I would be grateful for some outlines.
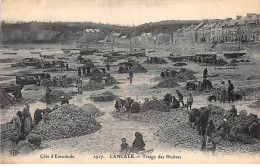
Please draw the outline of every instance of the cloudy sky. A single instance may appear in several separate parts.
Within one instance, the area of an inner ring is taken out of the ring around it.
[[[139,24],[164,20],[188,20],[209,19],[213,19],[231,17],[233,18],[237,15],[246,15],[246,13],[260,13],[260,0],[2,0],[1,5],[1,20],[10,21],[30,21],[34,20],[39,21],[88,21],[106,23],[126,25]]]

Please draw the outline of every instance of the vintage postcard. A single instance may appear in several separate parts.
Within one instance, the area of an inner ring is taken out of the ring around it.
[[[260,24],[260,0],[1,0],[0,58],[0,125],[1,142],[0,163],[5,164],[173,164],[260,164]]]

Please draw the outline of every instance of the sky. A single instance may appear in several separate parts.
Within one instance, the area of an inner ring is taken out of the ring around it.
[[[151,22],[155,22],[165,20],[190,20],[213,19],[223,19],[229,17],[234,18],[238,15],[246,15],[246,13],[256,13],[260,14],[260,0],[1,0],[1,20],[8,21],[71,21],[83,22],[88,21],[99,23],[104,23],[124,25],[137,25]]]

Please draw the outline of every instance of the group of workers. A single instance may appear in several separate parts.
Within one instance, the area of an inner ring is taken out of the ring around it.
[[[203,107],[199,110],[200,109],[192,109],[189,113],[189,120],[191,124],[192,122],[192,126],[194,129],[196,125],[197,126],[197,130],[199,135],[202,136],[202,141],[201,150],[205,150],[204,151],[207,149],[210,150],[214,153],[216,150],[216,146],[217,142],[214,142],[213,138],[214,138],[213,134],[215,134],[218,130],[220,135],[222,139],[227,138],[229,137],[230,129],[231,129],[228,123],[227,123],[228,118],[232,117],[235,117],[237,114],[237,112],[234,105],[232,108],[229,112],[230,113],[228,117],[223,119],[223,121],[216,129],[213,118],[211,116],[211,110],[207,107]]]
[[[41,78],[41,80],[39,84],[39,85],[44,86],[57,86],[61,87],[66,88],[67,84],[66,78],[67,80],[67,75],[63,75],[63,76],[59,78],[55,76],[51,79],[50,75],[48,78],[44,77],[46,78]]]
[[[25,103],[25,105],[22,111],[19,111],[15,113],[12,119],[13,127],[13,128],[15,131],[18,138],[22,136],[25,136],[29,134],[29,133],[32,129],[32,119],[31,115],[29,111],[30,106],[29,103]]]
[[[77,72],[78,72],[78,76],[80,77],[84,77],[88,75],[89,74],[91,74],[91,66],[86,64],[86,65],[82,67],[78,67]],[[110,66],[107,62],[106,67],[107,68],[101,68],[102,72],[102,73],[106,74],[105,73],[110,70]]]
[[[211,109],[207,107],[203,107],[200,109],[192,109],[189,113],[189,122],[193,124],[191,124],[193,128],[197,127],[198,134],[202,137],[202,141],[201,150],[210,150],[214,153],[216,149],[216,144],[218,144],[220,139],[226,139],[231,141],[238,140],[242,140],[237,137],[237,133],[241,133],[239,129],[240,128],[244,129],[243,130],[247,129],[251,137],[253,137],[256,132],[258,127],[259,127],[259,123],[256,122],[257,119],[253,120],[247,125],[243,123],[243,127],[238,126],[234,135],[231,132],[231,126],[234,122],[233,121],[236,116],[238,116],[237,114],[237,110],[234,104],[232,107],[228,112],[228,113],[222,120],[222,121],[218,127],[215,127],[215,124],[214,119],[211,114]],[[219,139],[217,138],[220,137]]]
[[[61,71],[68,71],[69,69],[69,64],[67,62],[65,66],[65,62],[61,62],[60,65]],[[55,63],[55,61],[53,62]],[[53,65],[55,66],[55,64]]]
[[[154,57],[150,57],[150,59],[147,55],[147,63],[156,64],[160,64],[164,62],[166,61],[162,59],[164,58]]]
[[[140,104],[136,101],[135,101],[130,97],[129,97],[124,100],[118,97],[117,98],[115,105],[116,110],[120,112],[125,112],[123,111],[134,113],[139,113],[141,111]]]
[[[86,76],[86,74],[90,74],[91,70],[90,72],[91,67],[87,66],[82,66],[84,67],[79,67],[78,70],[78,76],[81,77],[82,76]]]
[[[173,70],[166,69],[168,70],[163,71],[165,70],[162,70],[160,75],[162,78],[169,77],[173,77],[177,75],[179,73],[177,71]]]
[[[172,96],[172,95],[168,93],[164,96],[164,100],[168,107],[169,106],[170,106],[175,109],[180,107],[180,103],[181,103],[183,107],[187,107],[187,110],[191,109],[189,110],[191,110],[193,102],[193,98],[191,94],[189,92],[189,96],[187,97],[187,101],[185,105],[183,98],[184,97],[182,93],[178,90],[176,90],[177,95],[178,97],[178,101],[175,96]]]
[[[123,65],[125,66],[120,66],[119,69],[119,73],[127,73],[131,67],[127,65]]]
[[[221,83],[218,89],[219,90],[218,94],[220,98],[219,97],[220,101],[221,102],[225,103],[226,99],[230,104],[231,100],[233,103],[235,99],[234,98],[234,86],[232,82],[230,81],[232,80],[228,80],[228,88],[223,80],[222,82],[221,80]],[[202,84],[205,88],[209,87],[209,90],[212,90],[213,88],[212,84],[210,80],[207,80],[208,75],[208,71],[206,67],[203,72],[203,84]],[[207,86],[208,85],[210,86]]]
[[[33,120],[30,111],[30,106],[28,102],[26,102],[22,111],[19,111],[14,114],[12,119],[13,129],[15,130],[15,134],[18,138],[18,140],[23,140],[31,131],[33,127]],[[51,109],[47,107],[46,109],[39,109],[37,108],[34,113],[34,122],[36,125],[42,120],[44,120],[45,121],[50,119],[49,113],[50,113],[58,107],[56,105],[51,111]],[[64,96],[62,96],[61,99],[61,105],[68,104],[70,104],[69,103],[68,99],[64,98]]]
[[[57,86],[65,88],[67,87],[67,83],[66,78],[67,80],[67,75],[63,75],[62,77],[58,78],[55,76],[53,78],[51,82],[52,87],[53,86]]]
[[[189,57],[188,60],[191,60],[195,62],[202,63],[207,63],[215,65],[219,65],[222,66],[227,64],[227,63],[224,59],[220,58],[216,59],[218,58],[216,56],[206,57],[196,56],[198,57]]]
[[[232,80],[228,80],[228,89],[224,81],[222,81],[220,87],[219,86],[220,96],[220,102],[225,103],[225,102],[227,98],[228,103],[232,102],[230,101],[234,102],[234,100],[235,100],[233,95],[234,93],[234,86],[232,82],[230,81]]]

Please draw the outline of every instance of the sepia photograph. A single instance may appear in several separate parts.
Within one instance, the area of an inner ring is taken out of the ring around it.
[[[260,164],[260,158],[260,0],[1,0],[0,45],[0,145],[0,164]]]

